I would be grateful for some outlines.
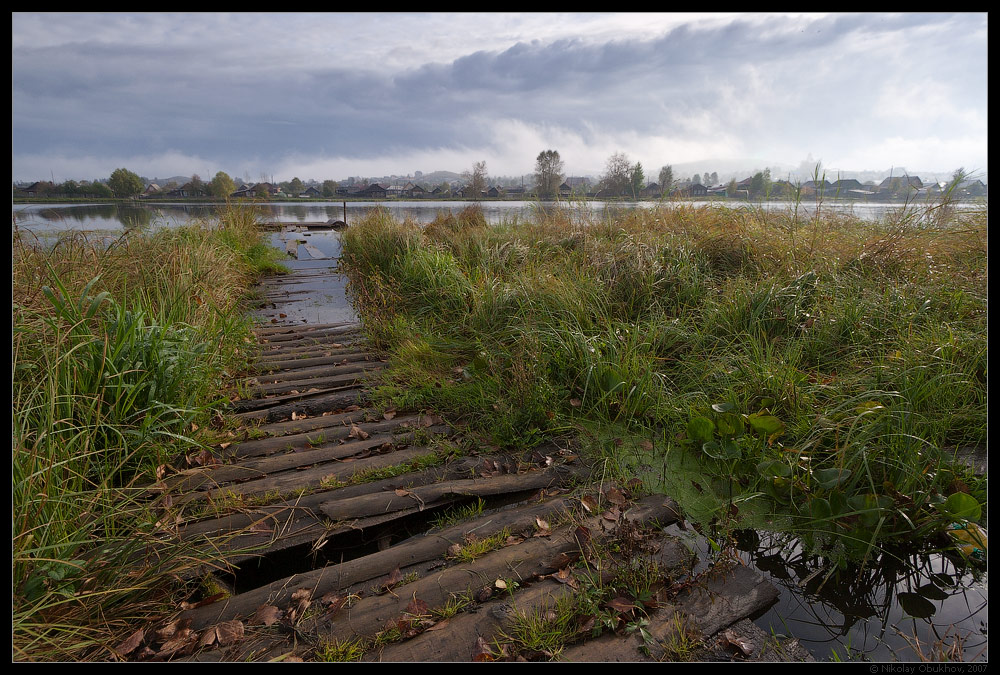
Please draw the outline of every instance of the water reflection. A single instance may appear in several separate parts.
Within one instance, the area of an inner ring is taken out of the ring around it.
[[[442,212],[457,213],[471,205],[480,207],[488,223],[495,224],[529,220],[558,211],[568,211],[573,219],[587,220],[611,218],[634,209],[661,206],[712,206],[769,212],[791,212],[797,210],[806,217],[815,210],[816,205],[779,202],[752,204],[733,202],[686,202],[661,204],[657,202],[539,202],[517,201],[479,202],[449,201],[388,201],[384,202],[348,202],[345,209],[343,202],[275,203],[254,204],[264,221],[298,223],[347,219],[347,223],[356,222],[376,208],[386,210],[391,216],[400,220],[408,219],[423,224],[431,222]],[[31,204],[14,206],[14,215],[19,227],[30,229],[122,229],[138,225],[146,227],[172,227],[199,220],[212,221],[222,207],[218,204],[198,203],[145,203],[138,204]],[[862,219],[874,219],[898,214],[904,207],[898,204],[828,203],[822,205],[823,210],[846,213]],[[962,204],[963,208],[978,208],[972,204]]]
[[[937,552],[883,552],[864,565],[840,569],[829,559],[807,553],[797,540],[784,536],[743,530],[737,534],[737,547],[746,563],[767,574],[782,593],[780,603],[756,621],[763,629],[795,636],[819,659],[850,658],[877,661],[921,661],[914,647],[918,642],[926,655],[936,642],[958,647],[964,659],[987,660],[987,577]]]

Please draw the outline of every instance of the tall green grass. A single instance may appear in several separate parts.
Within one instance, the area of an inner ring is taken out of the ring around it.
[[[601,435],[650,439],[628,470],[650,477],[649,466],[683,457],[697,468],[666,475],[659,489],[678,489],[695,474],[718,477],[724,502],[735,494],[767,504],[801,530],[822,533],[861,557],[872,543],[925,537],[957,517],[955,491],[971,490],[970,500],[985,504],[985,483],[951,464],[954,447],[986,444],[987,231],[985,210],[899,214],[875,223],[843,214],[679,206],[600,213],[539,212],[533,220],[488,225],[474,215],[444,216],[424,228],[379,214],[344,232],[342,266],[367,329],[394,357],[384,396],[458,415],[499,445],[521,448],[573,428],[601,429]]]
[[[228,376],[246,364],[250,325],[244,314],[243,298],[252,279],[276,266],[254,226],[254,215],[233,207],[215,223],[147,234],[132,232],[113,242],[69,234],[52,246],[42,246],[15,230],[13,242],[12,424],[12,542],[13,654],[15,659],[114,658],[113,648],[144,619],[166,611],[179,588],[170,580],[180,571],[211,559],[211,552],[163,545],[164,525],[147,505],[148,494],[142,486],[155,480],[158,467],[178,460],[199,443],[190,436],[194,424],[206,426]]]

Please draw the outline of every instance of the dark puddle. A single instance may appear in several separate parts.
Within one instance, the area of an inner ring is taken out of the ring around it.
[[[796,539],[749,530],[738,533],[737,546],[742,561],[765,574],[781,593],[778,603],[754,622],[769,633],[794,637],[819,661],[854,660],[885,662],[932,660],[958,660],[984,662],[988,660],[988,591],[986,570],[978,571],[939,553],[882,553],[863,568],[836,569],[829,560],[806,553]]]
[[[346,277],[337,273],[337,263],[341,250],[339,233],[332,231],[311,232],[275,233],[270,235],[271,244],[280,251],[285,251],[287,240],[302,242],[297,245],[298,258],[288,257],[282,262],[293,271],[317,276],[310,278],[303,278],[300,283],[285,288],[293,293],[282,298],[280,303],[266,304],[255,314],[267,322],[290,324],[353,322],[357,320],[356,314],[348,301]],[[317,250],[323,257],[312,257]]]

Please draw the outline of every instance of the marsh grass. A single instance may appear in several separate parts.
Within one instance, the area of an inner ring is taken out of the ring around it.
[[[724,513],[735,498],[768,505],[770,521],[846,542],[850,555],[861,559],[882,542],[927,536],[962,514],[942,505],[964,483],[978,505],[986,505],[984,484],[950,463],[949,447],[986,444],[987,218],[985,209],[965,211],[909,204],[880,222],[818,208],[780,213],[758,208],[676,205],[593,214],[539,211],[532,220],[486,225],[473,218],[443,218],[425,229],[378,214],[344,232],[342,265],[360,316],[393,361],[382,397],[455,415],[502,447],[525,447],[585,425],[601,427],[605,436],[655,440],[632,454],[630,470],[655,483],[656,468],[682,459]],[[707,420],[699,435],[691,426],[695,418]]]
[[[232,207],[212,226],[128,233],[111,242],[71,233],[48,247],[15,230],[12,240],[12,361],[13,379],[12,536],[13,656],[17,660],[115,658],[114,646],[143,619],[163,612],[183,589],[169,581],[175,573],[212,558],[208,550],[176,550],[157,541],[161,528],[139,485],[155,480],[156,469],[199,443],[191,434],[195,426],[207,427],[227,375],[245,366],[251,339],[243,308],[244,291],[255,276],[276,269],[253,225],[253,216]]]

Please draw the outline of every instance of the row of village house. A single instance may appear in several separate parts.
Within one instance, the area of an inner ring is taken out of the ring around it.
[[[768,190],[772,197],[793,197],[801,189],[801,196],[819,194],[831,197],[864,199],[886,197],[901,193],[916,197],[939,192],[945,186],[935,182],[924,184],[918,176],[888,177],[878,185],[861,183],[855,179],[808,181],[800,186],[781,180],[771,183]],[[378,184],[340,186],[336,188],[336,196],[366,199],[459,197],[467,199],[488,198],[530,198],[536,195],[530,188],[491,186],[475,195],[469,185],[447,190],[441,186],[428,190],[419,185],[409,182],[402,186]],[[648,184],[635,198],[660,198],[664,196],[693,197],[761,197],[750,193],[752,178],[747,178],[735,184],[735,193],[730,195],[732,184],[708,186],[691,182],[675,183],[668,192],[656,183]],[[279,185],[265,182],[251,185],[245,184],[232,194],[232,198],[278,197],[321,198],[325,195],[313,185],[297,195],[288,195]],[[613,196],[602,189],[593,189],[588,178],[570,177],[559,186],[559,196],[565,198],[575,196],[599,198]],[[207,196],[207,186],[188,183],[165,193],[157,184],[151,182],[141,196],[145,198],[161,197],[174,198],[201,197]],[[980,180],[967,180],[958,186],[958,196],[987,196],[987,186]],[[16,192],[25,196],[36,196],[44,193],[53,194],[55,185],[45,182],[39,182],[24,188],[16,188]]]

